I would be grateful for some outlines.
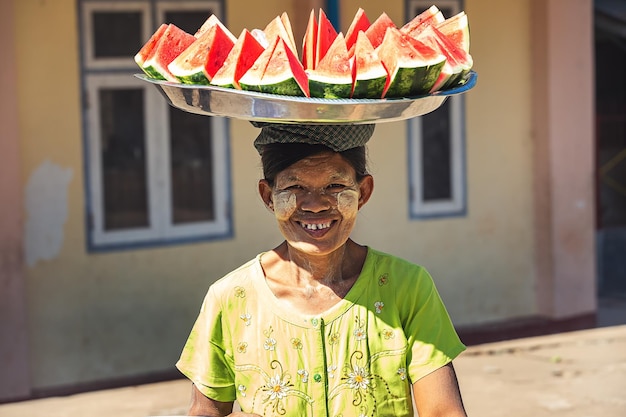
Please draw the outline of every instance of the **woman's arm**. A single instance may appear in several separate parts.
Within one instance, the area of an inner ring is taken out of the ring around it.
[[[417,411],[420,417],[467,417],[463,404],[457,379],[452,363],[451,362],[420,379],[413,384],[413,394]]]
[[[188,413],[189,416],[221,417],[229,416],[248,417],[261,417],[256,414],[252,414],[240,412],[233,413],[233,402],[222,402],[216,401],[207,397],[201,392],[197,388],[193,383],[192,388],[191,404]]]

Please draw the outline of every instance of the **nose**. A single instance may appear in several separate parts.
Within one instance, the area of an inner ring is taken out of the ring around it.
[[[333,196],[323,190],[311,190],[305,192],[301,194],[297,197],[297,202],[301,210],[305,211],[314,212],[316,213],[331,209],[333,205]]]

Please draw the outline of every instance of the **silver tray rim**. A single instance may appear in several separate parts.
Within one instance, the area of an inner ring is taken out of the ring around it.
[[[290,96],[240,90],[209,85],[187,84],[155,79],[143,74],[133,74],[136,78],[154,85],[171,105],[184,111],[203,115],[229,117],[243,120],[288,123],[321,123],[344,124],[377,123],[404,120],[430,113],[440,107],[448,97],[465,93],[473,88],[477,82],[477,73],[471,69],[464,84],[445,90],[441,90],[431,94],[412,97],[376,99],[331,99]]]

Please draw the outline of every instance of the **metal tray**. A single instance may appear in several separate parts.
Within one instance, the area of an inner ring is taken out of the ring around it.
[[[229,117],[253,121],[320,124],[328,123],[337,124],[356,124],[390,122],[408,119],[429,113],[441,106],[448,97],[466,92],[475,86],[478,75],[472,71],[469,75],[467,82],[461,86],[429,95],[408,98],[388,99],[327,99],[296,97],[245,91],[214,86],[183,84],[153,79],[143,74],[135,74],[137,78],[153,84],[172,106],[191,113],[205,115]]]

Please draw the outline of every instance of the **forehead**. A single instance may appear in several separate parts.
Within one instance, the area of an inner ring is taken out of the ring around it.
[[[277,181],[298,179],[299,180],[307,179],[336,178],[344,178],[348,177],[354,179],[356,176],[355,170],[348,161],[343,158],[340,154],[332,152],[325,152],[308,156],[293,164],[278,174]]]

